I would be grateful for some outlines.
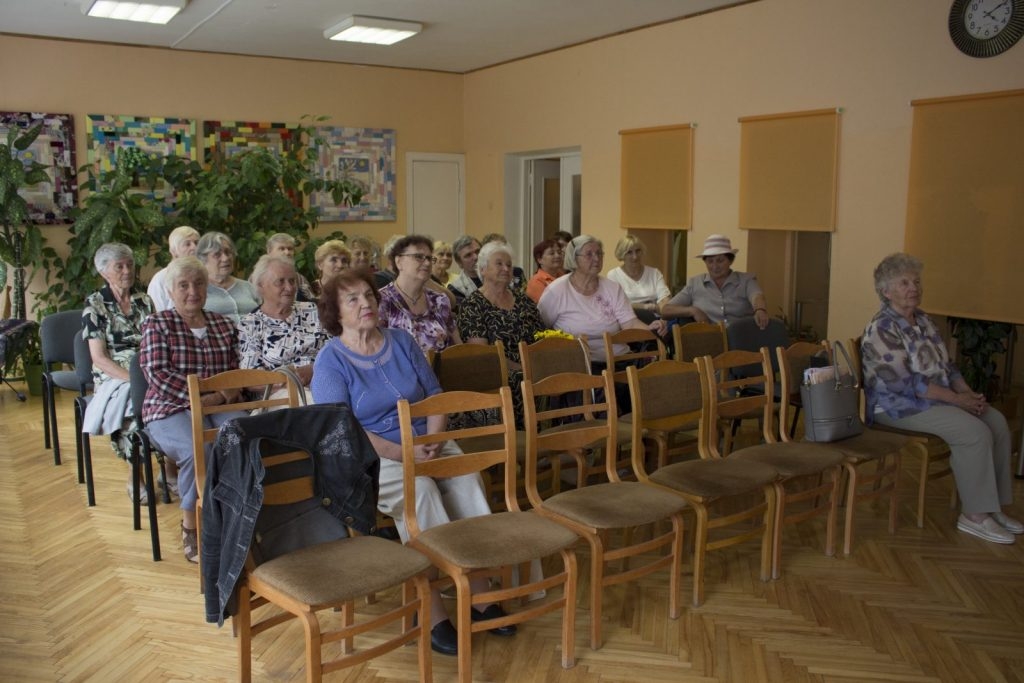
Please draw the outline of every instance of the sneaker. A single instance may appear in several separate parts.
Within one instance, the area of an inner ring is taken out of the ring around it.
[[[991,515],[999,525],[1012,534],[1017,535],[1024,534],[1024,524],[1008,516],[1001,512],[994,512]]]
[[[198,563],[199,553],[198,548],[197,529],[187,529],[182,525],[181,529],[182,535],[182,542],[184,555],[187,560],[192,563]]]
[[[148,493],[144,485],[140,482],[139,494],[140,498],[139,502],[142,505],[148,505]],[[134,500],[133,483],[130,479],[126,484],[126,491],[130,500]]]
[[[957,524],[957,528],[961,531],[971,534],[988,541],[1003,544],[1013,544],[1015,541],[1015,537],[1005,529],[991,516],[986,517],[982,522],[973,522],[968,519],[964,515],[960,515]]]

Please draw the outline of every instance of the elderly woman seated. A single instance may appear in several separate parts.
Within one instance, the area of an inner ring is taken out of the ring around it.
[[[622,265],[611,270],[607,277],[620,285],[628,298],[638,318],[647,323],[656,319],[659,308],[669,300],[670,292],[661,271],[644,263],[645,246],[642,240],[634,235],[627,235],[619,240],[615,248],[615,255]]]
[[[294,262],[297,242],[293,236],[286,233],[276,233],[267,239],[266,248],[266,255],[279,256]],[[298,285],[297,300],[311,302],[315,300],[310,284],[304,276],[296,271]]]
[[[109,243],[101,246],[94,255],[94,265],[106,284],[101,289],[87,297],[83,311],[83,336],[88,342],[92,364],[95,393],[87,408],[83,423],[83,431],[92,434],[110,434],[113,448],[120,458],[127,460],[128,446],[123,433],[126,418],[131,416],[131,403],[129,399],[129,364],[138,351],[142,336],[143,321],[153,312],[153,303],[149,296],[135,287],[136,266],[133,253],[125,244]],[[127,485],[128,495],[132,496],[133,482],[129,480]]]
[[[263,255],[257,262],[250,279],[262,300],[260,308],[241,317],[238,326],[240,367],[273,370],[286,366],[291,366],[307,392],[313,373],[313,363],[321,347],[326,343],[328,336],[321,327],[316,304],[296,301],[298,277],[292,260],[279,256]]]
[[[329,282],[318,303],[323,327],[333,336],[316,359],[311,392],[318,403],[348,402],[380,458],[378,509],[393,518],[403,540],[409,539],[403,517],[403,472],[397,401],[404,398],[413,403],[442,391],[438,381],[413,337],[406,330],[381,327],[377,312],[380,300],[372,273],[366,269],[353,269],[341,273]],[[416,508],[420,528],[427,529],[457,519],[484,515],[490,512],[481,477],[474,474],[442,479],[418,481]],[[432,593],[431,646],[438,653],[457,655],[457,634],[437,590]],[[455,442],[416,446],[418,459],[434,459],[459,450]],[[415,420],[414,427],[419,434],[442,431],[444,427],[442,415],[439,421],[435,418]],[[492,604],[481,610],[473,608],[476,618],[492,618],[503,614],[500,606]],[[515,625],[491,629],[499,635],[513,635],[516,630]],[[429,261],[409,259],[417,264],[425,264],[424,272],[429,277]],[[432,245],[428,239],[419,252],[428,255]],[[486,587],[486,579],[476,579],[475,591]]]
[[[881,309],[868,324],[862,338],[862,350],[867,419],[888,426],[938,435],[950,446],[950,461],[962,506],[956,527],[961,531],[994,543],[1013,544],[1016,535],[1024,534],[1024,525],[1002,512],[1002,507],[1012,503],[1012,481],[1010,471],[1011,439],[1005,416],[988,404],[983,394],[976,393],[967,384],[951,360],[941,336],[929,316],[920,309],[923,290],[921,279],[922,263],[911,255],[896,253],[884,258],[874,271],[875,289],[882,303]]]
[[[204,309],[207,298],[208,273],[206,267],[194,256],[173,260],[164,279],[173,304],[171,309],[150,316],[143,325],[139,361],[148,386],[142,409],[142,419],[155,446],[179,467],[179,488],[181,497],[182,521],[181,526],[184,555],[189,562],[198,562],[198,548],[195,513],[197,500],[193,455],[192,429],[187,378],[192,373],[204,378],[238,367],[237,336],[234,325],[229,318]],[[204,405],[217,405],[238,402],[238,392],[212,392],[201,396]],[[207,417],[208,427],[218,426],[228,420],[245,414],[236,410]]]
[[[351,252],[343,241],[334,239],[326,241],[317,248],[314,255],[314,261],[319,277],[311,283],[311,288],[314,298],[318,298],[323,289],[324,284],[337,274],[351,266],[352,256]]]
[[[210,232],[201,237],[197,246],[196,257],[205,264],[209,279],[206,304],[209,310],[226,316],[235,322],[243,315],[256,309],[259,303],[258,296],[254,287],[247,281],[234,277],[237,250],[232,240],[225,234],[218,232]]]

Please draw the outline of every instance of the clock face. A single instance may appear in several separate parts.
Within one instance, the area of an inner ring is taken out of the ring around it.
[[[1024,35],[1024,0],[954,0],[950,9],[948,25],[951,40],[961,52],[970,56],[984,58],[998,55],[1014,46]]]
[[[1009,0],[974,0],[968,3],[964,11],[963,24],[968,33],[975,38],[985,40],[993,38],[1008,26],[1014,10],[1013,2]]]

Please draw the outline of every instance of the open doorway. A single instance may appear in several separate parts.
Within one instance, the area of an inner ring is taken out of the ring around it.
[[[580,233],[581,198],[582,186],[580,148],[566,148],[554,150],[506,154],[505,169],[505,235],[517,255],[517,263],[531,274],[535,269],[531,257],[533,245],[560,230],[565,230],[576,236]]]
[[[828,331],[831,232],[749,230],[747,270],[756,274],[767,299],[770,315],[784,318],[794,338],[816,341],[825,337]]]

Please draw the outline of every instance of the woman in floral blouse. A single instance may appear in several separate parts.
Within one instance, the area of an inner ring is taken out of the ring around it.
[[[876,268],[874,273],[875,287],[883,306],[865,329],[861,345],[868,419],[887,426],[934,434],[946,441],[952,451],[950,460],[962,506],[957,529],[992,542],[1010,544],[1024,531],[1024,525],[1003,513],[1001,507],[1012,503],[1012,483],[1010,472],[1010,435],[1004,416],[986,403],[984,395],[972,391],[950,359],[948,351],[934,324],[920,308],[923,290],[921,280],[922,263],[911,255],[896,253],[885,258]]]
[[[240,367],[275,370],[283,366],[292,366],[308,394],[313,372],[313,363],[319,350],[329,338],[320,325],[316,304],[296,301],[298,286],[298,275],[292,262],[284,257],[265,255],[258,260],[250,279],[262,299],[260,309],[241,317],[238,328]]]
[[[127,459],[127,440],[122,432],[131,413],[131,403],[129,399],[129,364],[138,351],[142,335],[142,323],[154,310],[153,302],[147,294],[135,287],[136,266],[133,253],[128,246],[118,243],[109,243],[101,246],[94,255],[94,265],[106,283],[101,289],[87,297],[82,317],[83,327],[82,334],[89,344],[95,392],[83,419],[83,431],[92,434],[110,434],[113,449],[120,458]],[[126,490],[132,495],[133,483],[129,480]]]

